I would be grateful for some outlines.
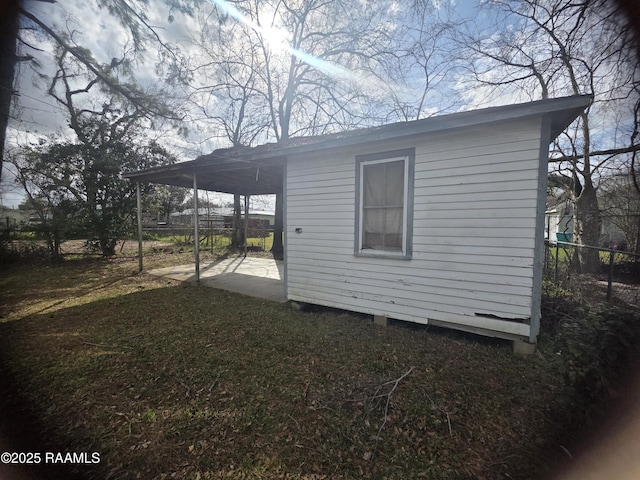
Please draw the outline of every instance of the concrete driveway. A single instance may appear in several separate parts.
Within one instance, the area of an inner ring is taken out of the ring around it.
[[[245,257],[235,257],[211,262],[200,262],[200,284],[207,286],[221,289],[278,302],[286,302],[283,278],[284,267],[283,262],[269,258]],[[150,270],[150,274],[180,281],[195,281],[195,264],[189,264]]]

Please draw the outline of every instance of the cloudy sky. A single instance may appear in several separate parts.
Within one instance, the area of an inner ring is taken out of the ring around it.
[[[72,137],[72,132],[67,125],[67,115],[51,96],[46,94],[48,82],[55,72],[54,53],[54,43],[42,32],[26,28],[21,31],[21,38],[26,42],[21,46],[22,52],[35,56],[38,64],[35,68],[27,64],[20,64],[17,82],[19,95],[14,98],[13,117],[7,132],[7,145],[22,145],[35,140],[40,136],[53,134]],[[117,20],[104,9],[98,8],[97,2],[90,0],[68,0],[50,3],[33,0],[26,0],[24,7],[56,31],[65,33],[73,38],[75,43],[87,48],[99,63],[109,64],[113,58],[122,58],[123,51],[132,49],[130,34]],[[149,24],[155,27],[164,42],[184,45],[194,27],[192,18],[174,12],[175,22],[166,21],[171,14],[164,1],[152,1],[146,13],[149,19]],[[192,158],[215,147],[200,138],[183,138],[174,134],[164,143],[184,160]],[[140,56],[135,66],[136,78],[140,84],[152,86],[159,81],[154,68],[158,50],[152,46],[145,54]],[[6,206],[14,206],[24,198],[20,190],[12,184],[11,166],[4,165],[2,183],[2,203]],[[23,21],[23,26],[28,27],[29,21]]]
[[[230,22],[244,23],[267,38],[270,48],[302,59],[313,68],[341,82],[356,83],[362,88],[383,97],[394,95],[408,99],[419,97],[425,78],[416,70],[401,85],[369,75],[357,74],[341,65],[319,61],[308,52],[294,50],[288,42],[291,33],[281,28],[269,28],[253,23],[223,0],[205,0],[192,17],[170,9],[165,0],[150,0],[145,14],[162,42],[179,46],[186,56],[195,55],[194,37],[203,27],[203,18],[217,22],[217,17],[206,15],[214,7],[227,13]],[[33,29],[24,28],[21,33],[23,54],[30,54],[37,58],[38,67],[34,69],[25,64],[21,64],[17,82],[19,94],[15,99],[14,117],[7,133],[9,147],[35,141],[42,135],[73,136],[68,126],[65,113],[46,92],[48,82],[55,71],[54,58],[54,44],[43,33]],[[111,14],[98,6],[96,0],[60,0],[55,3],[27,0],[24,7],[55,30],[69,35],[74,43],[89,49],[98,63],[110,64],[112,60],[122,58],[126,50],[130,58],[133,45],[130,32]],[[497,93],[490,88],[468,84],[463,71],[449,68],[446,61],[430,67],[438,87],[431,90],[422,110],[422,116],[438,113],[525,101],[536,99],[537,92],[502,91]],[[512,18],[501,23],[487,8],[477,8],[484,1],[462,0],[430,0],[431,8],[429,15],[447,19],[482,30],[490,36],[517,30],[517,21]],[[182,111],[188,118],[189,135],[182,136],[166,131],[162,133],[162,143],[178,155],[181,160],[188,160],[229,144],[212,134],[209,123],[201,122],[197,111],[183,105]],[[157,42],[150,42],[146,53],[138,55],[134,64],[136,82],[150,89],[165,88],[179,97],[193,92],[196,86],[213,80],[195,76],[191,87],[181,89],[164,84],[156,69],[159,49]],[[4,166],[0,201],[5,205],[16,205],[22,198],[21,192],[11,185],[12,177],[10,167]],[[393,21],[395,12],[413,2],[409,0],[379,0],[389,7],[388,21]],[[361,3],[364,9],[368,0],[352,0]],[[133,5],[143,4],[132,0]],[[402,118],[390,118],[390,122]],[[26,20],[22,26],[29,27]]]
[[[52,97],[46,94],[47,84],[55,71],[54,56],[54,43],[42,32],[26,28],[20,34],[25,43],[21,46],[22,52],[35,56],[39,65],[35,69],[26,64],[20,65],[17,84],[19,93],[14,102],[13,119],[7,133],[9,147],[36,141],[39,136],[52,134],[72,137],[72,132],[68,127],[65,113]],[[89,49],[98,63],[109,64],[113,58],[122,58],[124,51],[131,51],[133,44],[130,33],[121,23],[93,0],[68,0],[49,3],[33,0],[27,0],[24,7],[57,32],[63,32],[70,36],[75,43]],[[164,43],[179,45],[186,55],[191,54],[193,33],[200,27],[199,18],[214,6],[224,11],[236,22],[244,22],[253,28],[261,29],[261,33],[270,40],[271,46],[304,58],[305,62],[328,75],[332,75],[346,82],[358,82],[365,88],[381,90],[389,85],[382,86],[379,79],[372,77],[356,77],[348,70],[339,65],[322,63],[305,52],[293,50],[287,43],[288,32],[274,28],[268,29],[254,24],[223,0],[207,0],[192,17],[170,9],[164,0],[150,0],[145,15]],[[226,144],[218,138],[212,138],[205,125],[195,121],[190,123],[189,135],[185,137],[172,134],[163,134],[163,143],[183,160],[188,160]],[[161,84],[155,68],[158,56],[157,44],[152,43],[143,55],[138,56],[135,65],[136,82],[150,88]],[[2,203],[7,206],[14,206],[23,199],[20,190],[11,185],[11,166],[5,166],[2,185]],[[433,0],[434,12],[443,11],[445,2],[459,16],[472,16],[474,2],[469,0],[449,2]],[[402,93],[404,87],[396,87],[394,91]],[[438,111],[438,106],[430,106],[433,111]],[[23,26],[28,27],[30,22],[24,21]],[[406,90],[406,95],[412,95],[411,90]]]
[[[76,43],[90,50],[98,62],[108,64],[114,58],[121,58],[123,50],[132,48],[132,42],[126,29],[104,9],[98,8],[97,3],[91,0],[68,0],[49,3],[33,0],[27,0],[24,7],[56,30],[70,34]],[[11,138],[19,138],[24,132],[59,133],[65,129],[65,116],[53,99],[46,95],[47,80],[40,75],[50,77],[55,69],[53,58],[54,45],[44,34],[23,30],[22,37],[29,45],[36,46],[40,51],[22,47],[26,52],[37,57],[40,66],[36,71],[22,64],[18,80],[20,94],[16,101],[18,118],[12,123]],[[169,44],[177,44],[188,54],[193,33],[199,26],[197,19],[171,10],[163,0],[150,0],[146,15],[163,41]],[[159,80],[154,68],[157,58],[157,49],[151,44],[144,56],[140,57],[135,67],[137,82],[152,85]],[[453,10],[459,18],[469,18],[475,15],[474,0],[432,0],[436,12],[443,11],[445,3],[452,5]],[[214,5],[226,11],[238,22],[248,21],[224,0],[206,0],[201,10],[207,10]],[[205,134],[182,145],[188,155],[188,149],[207,151],[216,144],[200,143]],[[286,32],[263,28],[262,32],[273,37],[286,48]],[[344,77],[345,81],[351,80],[349,71],[332,64],[333,74]],[[323,65],[315,61],[313,56],[307,55],[307,62],[322,71]],[[376,79],[361,77],[356,80],[372,85],[376,83]],[[166,21],[170,16],[174,18],[173,22]]]

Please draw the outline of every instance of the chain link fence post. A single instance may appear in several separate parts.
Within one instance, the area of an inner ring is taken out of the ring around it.
[[[607,295],[607,302],[611,302],[612,298],[612,294],[613,280],[614,268],[615,252],[612,248],[609,252],[609,267],[608,272]]]

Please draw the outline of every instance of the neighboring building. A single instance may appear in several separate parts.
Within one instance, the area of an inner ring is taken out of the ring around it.
[[[275,214],[276,213],[262,210],[252,210],[249,207],[249,212],[250,228],[265,228],[271,230],[273,230],[275,219]],[[234,211],[233,207],[221,207],[215,210],[224,217],[224,222],[226,227],[231,227],[233,224],[233,217]],[[244,209],[241,210],[241,215],[244,216]]]
[[[222,215],[217,212],[217,208],[213,207],[203,207],[198,209],[198,214],[199,224],[204,227],[219,228],[224,227],[224,219]],[[194,208],[190,208],[179,212],[170,213],[167,226],[174,226],[178,227],[193,226],[194,222]]]
[[[233,224],[233,207],[203,207],[198,209],[199,225],[204,228],[232,228]],[[253,230],[262,229],[265,231],[273,230],[275,215],[273,212],[263,211],[249,211],[249,228]],[[194,209],[190,208],[179,212],[175,212],[169,215],[169,220],[166,224],[167,227],[176,227],[193,226]],[[244,210],[242,210],[241,214],[244,219]]]
[[[547,207],[545,221],[545,238],[551,241],[573,242],[573,206],[571,200],[563,200]]]
[[[39,222],[36,212],[32,210],[14,209],[0,206],[0,228],[15,228],[21,225],[27,224],[35,218]]]
[[[631,248],[637,241],[640,213],[637,209],[632,212],[611,208],[603,198],[599,198],[601,214],[601,232],[598,247],[613,248],[624,250]],[[571,200],[564,200],[547,207],[545,222],[546,223],[545,238],[554,241],[574,243],[574,208]]]
[[[282,193],[284,206],[285,254],[284,287],[288,300],[328,306],[417,323],[438,325],[535,344],[539,330],[549,144],[591,103],[591,96],[576,96],[479,110],[322,136],[297,138],[251,148],[221,149],[193,161],[126,174],[133,180],[244,194]]]

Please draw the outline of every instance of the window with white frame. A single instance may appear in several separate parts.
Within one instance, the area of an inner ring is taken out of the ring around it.
[[[413,150],[404,150],[356,157],[358,190],[357,203],[357,223],[356,254],[365,255],[386,255],[400,257],[411,257],[411,230],[413,202],[413,169],[415,154]]]

